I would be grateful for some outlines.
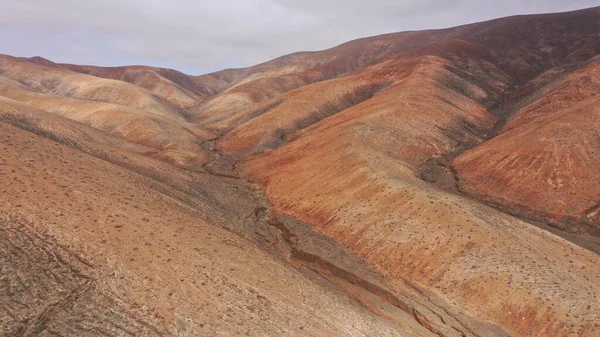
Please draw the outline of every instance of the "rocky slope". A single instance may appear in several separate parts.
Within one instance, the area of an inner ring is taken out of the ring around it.
[[[441,30],[397,33],[352,41],[325,51],[295,53],[250,68],[226,70],[194,77],[173,70],[140,66],[109,68],[54,63],[42,58],[0,57],[0,281],[0,332],[4,335],[140,335],[459,336],[597,336],[600,329],[600,236],[598,218],[597,132],[600,7],[568,13],[512,17]]]
[[[599,177],[597,154],[599,148],[598,127],[599,100],[597,96],[600,92],[600,63],[597,56],[578,70],[558,75],[540,88],[533,97],[522,103],[520,108],[500,131],[499,135],[478,147],[463,154],[452,163],[460,179],[460,188],[468,193],[501,205],[522,214],[549,221],[556,226],[599,235],[598,200],[600,193],[598,185]]]

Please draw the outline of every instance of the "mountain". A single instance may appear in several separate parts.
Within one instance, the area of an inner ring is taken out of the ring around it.
[[[517,16],[446,29],[395,33],[352,41],[324,51],[294,53],[256,66],[193,76],[169,69],[141,66],[109,68],[55,63],[42,57],[24,58],[0,55],[0,203],[2,278],[0,325],[3,335],[134,335],[439,336],[597,336],[600,329],[600,180],[597,161],[600,79],[600,11],[600,7],[565,13]]]
[[[597,135],[600,91],[600,57],[596,56],[573,70],[540,75],[535,93],[514,100],[519,110],[512,115],[495,138],[463,154],[452,163],[458,173],[461,187],[468,193],[509,208],[518,214],[548,221],[559,227],[592,233],[596,236],[600,234],[600,219],[598,215],[599,192],[597,162],[599,146]]]

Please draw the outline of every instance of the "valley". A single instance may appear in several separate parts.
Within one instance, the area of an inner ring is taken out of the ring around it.
[[[0,336],[277,336],[596,336],[600,330],[600,246],[597,112],[600,77],[600,7],[572,12],[511,17],[446,29],[395,33],[352,41],[327,50],[292,54],[252,67],[193,76],[175,70],[141,66],[111,68],[55,63],[41,57],[27,58],[0,56]]]

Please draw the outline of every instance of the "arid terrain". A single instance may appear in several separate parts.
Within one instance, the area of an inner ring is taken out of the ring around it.
[[[355,40],[327,50],[292,54],[252,67],[193,76],[175,70],[144,66],[104,67],[55,63],[43,58],[0,55],[0,336],[320,336],[527,337],[600,336],[600,11],[599,7],[567,13],[517,16],[441,30],[402,32]]]

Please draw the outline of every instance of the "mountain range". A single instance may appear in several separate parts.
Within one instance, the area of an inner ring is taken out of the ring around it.
[[[193,76],[175,70],[144,66],[103,67],[55,63],[41,57],[0,56],[0,322],[0,334],[7,336],[480,336],[600,336],[600,7],[565,13],[517,16],[440,30],[401,32],[356,40],[322,51],[290,54],[256,66]]]

